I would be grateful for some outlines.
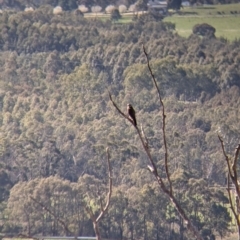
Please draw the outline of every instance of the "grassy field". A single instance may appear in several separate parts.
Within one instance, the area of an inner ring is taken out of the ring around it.
[[[170,16],[165,18],[164,21],[175,23],[176,27],[176,31],[182,36],[187,37],[192,33],[192,29],[194,25],[201,23],[207,23],[211,25],[216,28],[216,37],[222,37],[226,38],[231,41],[236,39],[240,39],[240,4],[227,4],[225,5],[217,5],[197,7],[188,7],[181,10],[178,14],[174,14]]]
[[[237,17],[230,17],[232,16],[226,17],[189,17],[176,17],[178,16],[168,17],[163,20],[174,23],[175,23],[176,29],[179,35],[186,37],[187,37],[192,33],[192,29],[194,25],[201,23],[207,23],[213,26],[216,30],[216,31],[215,35],[218,37],[222,37],[226,38],[231,41],[235,40],[236,39],[240,39],[240,15]]]
[[[210,5],[195,7],[185,7],[177,13],[171,13],[171,16],[164,18],[164,22],[170,22],[175,23],[176,30],[180,36],[187,37],[192,33],[192,29],[194,25],[202,23],[207,23],[213,26],[216,30],[215,36],[219,37],[223,37],[231,41],[238,39],[240,39],[240,3],[235,4],[215,5]],[[104,21],[110,18],[110,14],[97,13],[97,15],[89,13],[90,14],[85,14],[85,17],[99,18]],[[127,14],[122,14],[122,18],[117,23],[127,23],[132,21],[133,13],[125,13]]]

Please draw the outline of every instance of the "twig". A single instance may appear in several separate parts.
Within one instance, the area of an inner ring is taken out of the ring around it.
[[[144,138],[143,138],[139,129],[137,126],[135,126],[133,122],[131,122],[132,124],[136,129],[139,137],[141,141],[143,147],[148,157],[149,161],[151,165],[149,165],[147,166],[150,172],[153,173],[154,176],[156,180],[160,186],[164,193],[166,193],[170,200],[172,202],[176,209],[187,224],[187,227],[194,233],[198,240],[203,240],[203,239],[195,227],[192,223],[190,219],[189,219],[173,194],[173,192],[170,192],[165,185],[162,179],[158,173],[157,168],[154,162],[149,149],[145,143]],[[116,108],[121,115],[128,119],[125,115],[116,104],[113,100],[110,93],[109,92],[110,100],[115,108]]]
[[[137,128],[137,124],[136,127],[132,119],[127,116],[127,115],[123,113],[117,105],[112,99],[112,97],[109,91],[108,90],[109,96],[109,97],[112,103],[119,113],[126,119],[136,128]]]
[[[130,121],[137,131],[138,135],[140,139],[144,149],[148,157],[150,163],[151,164],[147,166],[149,170],[154,176],[159,185],[163,191],[168,196],[170,200],[173,204],[175,208],[183,219],[187,224],[187,228],[196,236],[198,240],[203,240],[203,239],[196,228],[195,227],[182,208],[173,194],[172,185],[172,183],[170,177],[168,166],[168,150],[166,138],[166,126],[165,117],[166,119],[165,110],[164,103],[163,103],[157,83],[150,66],[147,53],[146,52],[144,47],[143,45],[143,49],[145,54],[147,58],[148,66],[150,72],[155,86],[157,90],[160,103],[162,107],[162,119],[163,123],[162,130],[164,142],[165,152],[165,170],[167,177],[170,189],[169,191],[167,187],[166,187],[162,179],[158,173],[157,168],[154,162],[149,149],[148,143],[145,136],[144,131],[142,131],[142,135],[138,127],[134,125],[134,123],[124,114],[113,100],[110,93],[109,94],[110,101],[111,101],[113,105],[121,115],[125,118]]]
[[[151,165],[154,169],[154,172],[156,172],[158,176],[157,170],[156,166],[154,162],[149,149],[148,146],[144,140],[145,139],[141,134],[140,130],[139,130],[138,126],[135,126],[133,121],[124,114],[113,100],[111,95],[109,92],[109,97],[111,102],[112,102],[113,105],[122,116],[131,122],[131,123],[135,128],[137,131],[139,137],[141,141],[143,147],[145,151],[146,152]]]

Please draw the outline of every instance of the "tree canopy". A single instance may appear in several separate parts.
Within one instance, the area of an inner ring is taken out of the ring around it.
[[[166,123],[167,142],[171,150],[169,154],[171,176],[178,200],[183,204],[188,214],[203,236],[209,239],[218,236],[222,237],[230,232],[231,218],[228,211],[228,203],[225,192],[226,168],[225,161],[220,150],[217,132],[221,132],[227,143],[227,152],[233,151],[232,143],[239,140],[240,132],[239,120],[240,78],[240,42],[237,40],[231,43],[224,39],[195,34],[186,39],[177,35],[172,24],[162,22],[146,15],[137,18],[129,24],[117,24],[111,21],[101,21],[97,19],[86,19],[82,15],[70,12],[54,15],[45,5],[32,12],[3,12],[0,16],[0,77],[0,153],[1,161],[0,182],[0,206],[3,222],[0,228],[3,233],[38,235],[94,235],[93,227],[85,208],[87,202],[97,216],[99,203],[106,190],[105,148],[109,146],[113,171],[113,199],[107,214],[100,224],[100,230],[103,237],[117,239],[167,239],[193,239],[187,230],[184,222],[152,181],[152,177],[146,168],[146,157],[134,130],[127,121],[119,116],[109,101],[109,90],[122,110],[126,112],[128,102],[134,107],[138,124],[144,127],[154,159],[160,172],[163,173],[164,150],[161,135],[161,113],[142,48],[143,42],[149,53],[151,66],[157,79],[166,109]],[[55,212],[67,225],[60,224],[50,212]],[[44,210],[42,206],[46,206],[49,211]],[[41,204],[33,200],[37,198]]]

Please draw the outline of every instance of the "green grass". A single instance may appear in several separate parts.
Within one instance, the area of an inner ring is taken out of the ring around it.
[[[165,22],[170,22],[175,23],[178,34],[184,37],[189,37],[192,33],[192,29],[194,25],[203,23],[207,23],[213,26],[216,30],[215,37],[223,37],[231,41],[238,39],[240,39],[240,3],[235,4],[213,5],[194,7],[185,7],[177,13],[173,13],[172,15],[165,18],[164,19]],[[91,13],[89,14],[85,14],[85,17],[99,18],[101,20],[105,21],[110,19],[110,14],[105,14],[101,13],[96,15]],[[122,18],[116,23],[128,23],[132,21],[133,14],[128,13],[126,14],[122,14]],[[238,12],[234,15],[233,12]]]
[[[187,37],[192,33],[192,29],[194,25],[202,23],[207,23],[215,27],[216,31],[215,35],[218,37],[222,37],[226,38],[231,41],[236,39],[240,39],[240,4],[226,4],[224,5],[212,5],[197,7],[186,7],[177,14],[173,14],[173,15],[165,18],[164,21],[175,23],[176,27],[176,31],[182,36]],[[234,15],[233,12],[238,12]]]
[[[231,41],[235,40],[236,39],[240,39],[240,15],[237,17],[230,17],[232,16],[226,17],[180,17],[174,16],[165,18],[164,21],[175,23],[178,34],[182,36],[187,37],[192,33],[192,29],[194,25],[202,23],[207,23],[213,26],[216,30],[215,36],[219,37],[223,37]]]
[[[194,7],[186,7],[182,9],[181,8],[181,12],[185,13],[190,12],[194,12],[195,14],[202,15],[218,15],[218,12],[224,12],[224,14],[231,14],[232,11],[237,11],[239,15],[240,13],[240,5],[239,3],[237,4],[231,4],[213,5],[209,5]]]
[[[122,18],[117,22],[122,23],[127,23],[132,22],[133,15],[123,15]]]

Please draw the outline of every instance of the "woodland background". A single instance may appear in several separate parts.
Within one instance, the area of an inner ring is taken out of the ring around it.
[[[109,210],[100,225],[101,234],[104,238],[121,239],[185,239],[192,239],[184,223],[164,195],[154,183],[152,177],[146,168],[147,159],[134,129],[128,122],[119,116],[109,100],[108,89],[124,112],[129,101],[135,107],[138,123],[143,125],[150,142],[151,150],[160,172],[164,170],[164,151],[161,133],[161,114],[156,93],[146,63],[146,58],[142,49],[143,42],[149,54],[151,65],[160,87],[166,109],[167,139],[170,150],[169,160],[171,176],[178,199],[205,239],[213,239],[225,236],[235,230],[226,195],[226,167],[217,135],[219,132],[223,136],[228,152],[233,151],[239,141],[240,131],[240,40],[230,42],[223,38],[217,38],[212,34],[204,36],[193,34],[187,39],[179,36],[174,31],[174,24],[165,23],[146,14],[135,18],[133,22],[125,24],[118,24],[109,20],[104,22],[97,19],[88,19],[74,11],[64,12],[55,16],[48,5],[42,5],[34,11],[4,11],[0,16],[0,167],[0,211],[1,215],[0,228],[3,235],[8,234],[16,235],[23,233],[29,236],[38,235],[71,235],[59,222],[40,205],[33,201],[31,197],[35,198],[65,222],[73,234],[94,236],[92,224],[85,210],[86,202],[97,212],[100,200],[107,190],[107,169],[105,148],[109,146],[113,171],[113,196]],[[14,1],[3,1],[7,5],[12,5]],[[19,6],[26,2],[18,0]],[[35,5],[41,1],[34,1]]]

